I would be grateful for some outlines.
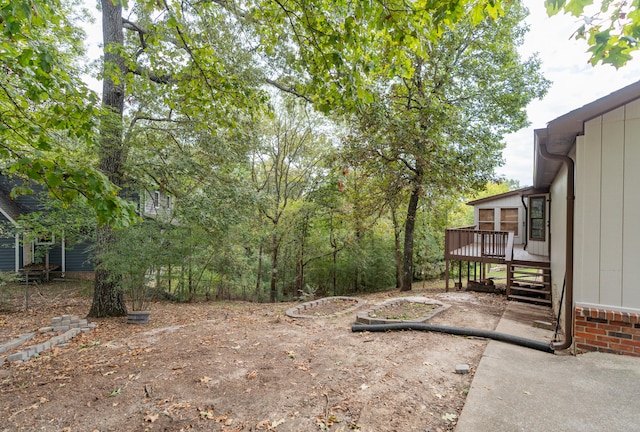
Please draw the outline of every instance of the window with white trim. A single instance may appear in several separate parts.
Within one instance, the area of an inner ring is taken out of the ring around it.
[[[546,240],[546,220],[545,216],[546,202],[546,196],[529,197],[529,238],[532,240],[537,240],[542,241]]]

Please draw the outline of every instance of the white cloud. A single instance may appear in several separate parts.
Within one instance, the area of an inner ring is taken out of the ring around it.
[[[600,65],[593,67],[588,63],[589,56],[586,41],[569,38],[580,25],[576,17],[567,15],[547,16],[542,0],[526,2],[531,14],[526,22],[530,25],[530,30],[520,51],[525,58],[536,52],[542,61],[542,74],[553,83],[544,99],[532,102],[527,109],[531,126],[506,137],[507,146],[503,154],[506,161],[504,166],[496,170],[498,174],[507,178],[519,180],[521,185],[528,185],[532,184],[533,140],[533,129],[544,128],[548,122],[564,114],[636,81],[640,78],[639,70],[640,59],[636,58],[624,67],[618,70],[608,65]]]

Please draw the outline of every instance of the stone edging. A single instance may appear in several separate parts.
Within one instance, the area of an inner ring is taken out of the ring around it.
[[[361,307],[365,302],[362,300],[354,297],[340,296],[333,296],[331,297],[325,297],[317,300],[309,301],[287,309],[285,315],[291,318],[321,318],[334,317],[349,313]],[[333,301],[336,300],[355,301],[355,305],[342,311],[332,314],[320,316],[306,315],[302,312],[307,309],[311,309],[316,306],[323,303]]]
[[[359,312],[356,316],[356,322],[363,324],[379,324],[405,322],[414,322],[421,323],[430,319],[434,316],[448,309],[451,306],[435,300],[424,297],[399,297],[387,300],[366,310]],[[426,315],[417,319],[410,320],[390,319],[368,316],[373,312],[379,311],[390,306],[394,306],[401,303],[417,303],[438,305],[439,307],[431,311]]]
[[[38,333],[61,332],[65,332],[55,336],[44,342],[35,345],[29,346],[22,350],[7,356],[0,357],[0,366],[6,361],[13,362],[26,361],[42,352],[64,344],[80,333],[86,333],[97,326],[95,323],[90,323],[85,319],[70,315],[64,315],[62,316],[53,318],[51,326],[38,329]],[[21,345],[32,339],[36,333],[32,332],[20,336],[0,345],[0,354],[4,353]]]

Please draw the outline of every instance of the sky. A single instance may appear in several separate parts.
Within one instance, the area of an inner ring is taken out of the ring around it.
[[[531,14],[526,21],[531,27],[519,52],[525,57],[537,52],[542,62],[542,73],[552,84],[543,100],[533,101],[527,108],[530,126],[506,137],[506,147],[503,153],[505,164],[496,170],[497,174],[508,179],[518,180],[521,186],[532,185],[533,169],[533,130],[546,127],[547,123],[564,114],[578,108],[640,79],[640,56],[638,55],[625,66],[617,70],[613,66],[600,64],[594,67],[587,61],[590,57],[586,41],[570,39],[571,34],[580,26],[577,18],[569,15],[547,16],[543,0],[527,0],[526,4]]]

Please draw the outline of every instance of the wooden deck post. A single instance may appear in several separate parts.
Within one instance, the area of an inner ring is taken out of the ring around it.
[[[449,259],[445,259],[445,281],[446,279],[445,287],[445,291],[448,292],[449,290]]]

